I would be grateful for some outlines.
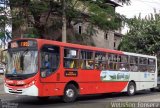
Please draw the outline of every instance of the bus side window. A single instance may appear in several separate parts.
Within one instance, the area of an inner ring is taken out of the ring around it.
[[[134,56],[130,56],[130,71],[135,72],[139,71],[138,70],[138,57]]]
[[[109,58],[108,63],[109,70],[118,70],[118,55],[114,54],[108,54],[108,60]]]
[[[119,60],[118,58],[119,64],[118,62],[119,67],[118,65],[120,71],[128,71],[129,70],[128,57],[127,55],[119,55]]]
[[[105,70],[106,68],[106,54],[102,52],[96,52],[95,55],[95,68],[101,70]]]
[[[148,65],[147,58],[143,57],[140,57],[139,60],[139,71],[142,72],[147,72],[147,67]]]
[[[92,51],[84,51],[86,50],[80,52],[80,68],[83,69],[90,69],[88,70],[93,69],[94,69],[94,55]]]
[[[78,50],[74,49],[66,48],[64,50],[64,67],[67,68],[78,68]]]
[[[156,64],[155,59],[153,59],[149,58],[148,61],[148,72],[155,72]]]

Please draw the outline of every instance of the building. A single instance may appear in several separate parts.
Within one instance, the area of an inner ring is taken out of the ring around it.
[[[94,46],[99,47],[113,49],[117,49],[121,41],[123,35],[121,33],[121,28],[118,29],[120,30],[110,31],[106,31],[98,29],[98,27],[94,27],[94,29],[95,29],[97,33],[92,36],[92,39],[88,39],[92,41],[93,41]],[[87,29],[89,24],[87,23],[89,22],[82,22],[84,23],[80,23],[74,26],[74,29],[78,34],[82,34],[86,32],[86,28]],[[122,6],[120,5],[115,2],[108,0],[106,0],[106,4],[110,4],[108,5],[113,6],[115,12],[115,8],[118,6]]]
[[[97,27],[94,27],[94,29],[96,33],[89,37],[90,36],[84,35],[82,37],[82,34],[86,34],[88,28],[90,24],[86,21],[82,21],[81,23],[73,24],[73,30],[71,29],[67,29],[67,42],[82,44],[88,45],[92,45],[98,47],[113,49],[117,49],[118,46],[120,42],[122,37],[120,29],[115,31],[107,31],[101,30]],[[27,23],[23,23],[23,25],[18,28],[13,30],[13,33],[14,37],[26,37],[26,33],[27,34],[31,34],[35,31],[32,30],[34,27],[32,23],[28,21],[25,22]],[[54,28],[51,28],[50,25],[50,21],[51,21],[56,17],[50,16],[49,20],[50,20],[48,24],[47,22],[48,27],[47,32],[46,34],[42,34],[48,39],[56,40],[61,41],[61,30],[56,30],[55,32]],[[121,6],[115,2],[114,2],[110,0],[106,0],[106,4],[112,6],[114,8],[114,12],[117,6]],[[44,14],[40,16],[47,16],[48,13],[44,13]],[[15,11],[19,11],[20,10],[15,8]],[[43,18],[40,19],[43,21]],[[81,39],[78,38],[81,36]],[[14,12],[15,14],[18,12]],[[85,14],[84,12],[83,14]],[[24,33],[25,35],[23,35]],[[42,23],[43,25],[43,22]]]

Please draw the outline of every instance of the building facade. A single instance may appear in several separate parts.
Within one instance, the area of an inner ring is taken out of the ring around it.
[[[93,40],[94,46],[103,48],[116,49],[117,49],[121,41],[123,35],[121,33],[121,29],[114,31],[106,31],[102,30],[97,27],[94,27],[94,30],[97,32],[91,36],[91,38],[92,42]],[[81,34],[86,33],[86,30],[88,26],[88,22],[83,22],[85,23],[81,23],[74,26],[74,30],[75,30],[77,34]]]
[[[71,25],[73,26],[73,29],[71,29],[67,28],[67,42],[75,43],[80,44],[90,45],[103,48],[116,49],[117,49],[119,44],[120,44],[122,36],[121,31],[121,29],[114,31],[107,31],[102,30],[97,27],[93,27],[95,31],[95,33],[90,36],[85,35],[89,26],[90,25],[89,22],[85,21],[83,21],[83,22]],[[26,34],[32,34],[32,32],[34,29],[34,27],[32,23],[28,21],[25,22],[27,23],[23,23],[23,25],[18,28],[13,30],[13,32],[14,38],[21,37],[21,38],[26,37]],[[54,17],[50,16],[49,22],[47,23],[48,27],[46,34],[42,34],[45,35],[45,38],[53,40],[56,40],[61,41],[61,35],[62,31],[60,29],[56,30],[53,29],[55,28],[50,27],[51,21],[55,20]],[[115,9],[117,6],[121,6],[115,2],[108,0],[106,0],[106,4],[111,6]],[[48,13],[45,13],[41,16],[47,16]],[[80,40],[74,38],[80,38],[78,37],[82,36]],[[41,18],[43,24],[43,20],[46,20],[42,18],[44,17]],[[83,33],[84,35],[82,35]]]
[[[107,31],[102,30],[97,27],[94,27],[95,32],[96,31],[95,35],[94,33],[91,39],[93,41],[94,45],[94,46],[103,48],[116,49],[117,49],[121,41],[123,35],[121,33],[121,28],[117,29],[119,30],[111,31],[109,31],[105,30]],[[87,33],[86,32],[86,31],[88,27],[89,23],[88,22],[84,22],[82,23],[78,23],[78,24],[74,26],[74,30],[79,34]],[[107,4],[114,7],[114,12],[115,10],[115,9],[117,6],[121,6],[115,2],[108,0],[106,0],[106,4]]]

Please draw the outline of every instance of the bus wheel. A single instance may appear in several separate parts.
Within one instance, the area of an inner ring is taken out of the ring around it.
[[[150,88],[151,93],[152,92],[155,92],[157,90],[154,88]]]
[[[136,91],[136,87],[135,83],[131,82],[130,82],[127,89],[127,93],[129,96],[133,96],[134,95]]]
[[[74,102],[76,99],[78,95],[78,91],[76,87],[72,84],[68,84],[70,85],[67,85],[64,91],[63,100],[63,101],[67,103],[72,102]]]

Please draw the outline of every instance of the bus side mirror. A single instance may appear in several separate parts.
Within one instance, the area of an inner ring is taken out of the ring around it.
[[[7,49],[3,50],[2,50],[0,54],[0,62],[5,65],[7,64]]]

